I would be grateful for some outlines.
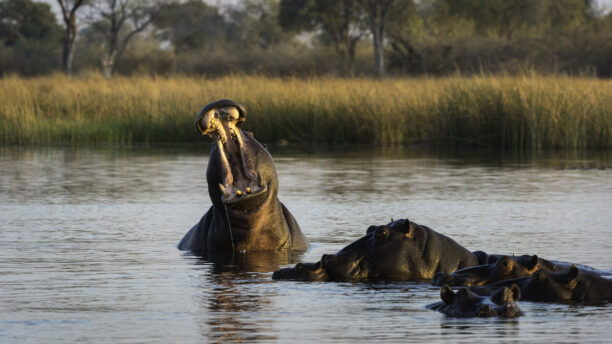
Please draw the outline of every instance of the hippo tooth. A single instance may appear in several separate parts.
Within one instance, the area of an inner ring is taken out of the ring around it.
[[[238,190],[237,189],[236,193],[239,197],[240,196],[242,195],[242,191]]]
[[[225,198],[229,198],[230,195],[229,194],[226,190],[224,186],[222,185],[224,184],[219,183],[219,186],[220,190]]]
[[[264,186],[264,182],[262,178],[261,177],[260,173],[258,171],[257,175],[259,183],[258,183],[260,187],[263,187]]]
[[[246,193],[250,193],[251,192],[251,188],[247,187],[248,188],[245,188]]]

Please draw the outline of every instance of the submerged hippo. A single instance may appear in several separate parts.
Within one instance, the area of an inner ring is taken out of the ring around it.
[[[463,268],[480,264],[478,255],[469,251],[451,239],[425,226],[417,224],[406,219],[402,219],[380,226],[370,226],[365,236],[355,241],[333,255],[323,255],[318,263],[298,264],[294,267],[280,270],[273,274],[273,279],[286,279],[307,281],[358,280],[374,279],[381,280],[431,280],[436,272],[450,272]]]
[[[566,271],[558,272],[550,272],[543,270],[539,270],[535,273],[522,284],[521,289],[524,294],[524,299],[538,301],[574,301],[578,302],[583,301],[612,301],[612,281],[594,273],[582,271],[573,264]]]
[[[487,264],[466,268],[450,273],[441,272],[436,274],[433,279],[432,284],[440,286],[447,284],[451,286],[481,286],[505,280],[525,277],[529,277],[538,270],[542,270],[552,272],[565,271],[570,267],[571,263],[547,260],[534,255],[511,256],[495,254],[487,256]],[[600,271],[584,265],[580,265],[579,269],[587,273],[600,275]]]
[[[432,282],[433,285],[441,286],[445,285],[456,286],[473,286],[484,285],[504,280],[531,276],[535,271],[544,266],[550,267],[549,262],[539,259],[537,255],[530,256],[525,255],[521,256],[504,256],[497,259],[492,263],[466,268],[450,273],[440,272],[435,275]]]
[[[240,104],[227,98],[205,105],[195,120],[197,129],[202,135],[208,135],[214,139],[206,175],[212,205],[197,224],[192,227],[178,244],[178,248],[183,250],[200,251],[215,250],[213,251],[304,250],[310,246],[290,211],[277,199],[278,187],[278,178],[271,155],[254,137],[242,131],[241,126],[246,117],[246,109]]]
[[[455,293],[447,284],[441,290],[440,294],[442,301],[427,306],[428,309],[436,310],[448,316],[455,317],[490,317],[494,316],[511,317],[519,316],[523,314],[516,302],[520,297],[521,292],[518,286],[514,285],[507,287],[503,286],[492,292],[484,295],[478,294],[466,288],[461,289]]]
[[[500,287],[515,284],[521,289],[521,300],[556,302],[563,302],[572,301],[576,302],[587,301],[612,301],[612,280],[603,277],[595,272],[587,271],[579,269],[576,265],[572,264],[563,271],[553,272],[543,269],[538,270],[529,277],[506,280],[479,287],[470,287],[471,290],[478,293],[488,293]]]

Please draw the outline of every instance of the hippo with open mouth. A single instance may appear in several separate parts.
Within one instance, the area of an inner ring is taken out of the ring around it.
[[[417,224],[406,219],[393,221],[383,226],[369,226],[366,235],[350,244],[335,254],[329,255],[323,255],[320,261],[316,263],[299,263],[295,267],[282,269],[273,274],[273,279],[282,279],[306,281],[380,280],[431,280],[436,272],[451,272],[455,270],[481,264],[479,257],[487,256],[482,252],[471,252],[451,239],[425,226]]]
[[[309,245],[296,220],[289,211],[278,199],[278,179],[273,160],[267,149],[251,135],[242,131],[241,126],[246,118],[246,109],[240,104],[230,99],[224,99],[205,105],[196,118],[196,128],[202,134],[214,138],[206,175],[212,205],[197,224],[190,229],[178,244],[179,249],[197,252],[212,251],[251,251],[272,250],[279,251],[308,249]]]

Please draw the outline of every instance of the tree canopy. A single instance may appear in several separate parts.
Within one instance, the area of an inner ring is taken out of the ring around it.
[[[55,71],[62,60],[66,72],[71,73],[74,55],[75,70],[101,69],[109,77],[116,65],[124,73],[140,72],[155,74],[191,73],[220,74],[235,72],[304,75],[321,74],[362,75],[471,73],[476,72],[515,72],[533,70],[545,73],[594,73],[601,76],[612,75],[612,15],[598,10],[594,0],[291,0],[238,0],[230,2],[195,0],[57,0],[64,10],[59,20],[48,4],[35,0],[0,0],[0,74],[16,72],[29,75]],[[63,59],[57,56],[63,50]]]
[[[51,9],[50,5],[46,3],[37,3],[30,0],[5,0],[0,2],[0,37],[6,46],[12,46],[20,40],[58,40],[61,33],[61,28],[57,22],[57,20]]]

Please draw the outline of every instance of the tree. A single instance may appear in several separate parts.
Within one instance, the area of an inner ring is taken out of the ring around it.
[[[357,0],[361,6],[373,40],[374,56],[374,69],[376,74],[380,76],[384,74],[385,65],[384,62],[384,49],[385,29],[391,12],[401,10],[402,7],[412,5],[412,0]]]
[[[93,25],[105,34],[105,47],[101,62],[103,75],[108,78],[111,77],[116,60],[121,56],[131,39],[146,28],[152,20],[151,10],[156,1],[150,0],[98,0],[90,4],[93,11],[94,18],[101,18]]]
[[[557,30],[582,24],[593,17],[593,0],[541,0],[537,1],[529,0],[438,0],[436,4],[438,12],[446,12],[451,16],[466,18],[473,21],[476,33],[483,35],[494,35],[506,38],[510,38],[530,30],[538,34],[547,29]]]
[[[35,75],[49,72],[58,67],[62,29],[59,24],[49,5],[44,3],[37,3],[30,0],[0,0],[0,75],[6,72],[15,72],[25,75]]]
[[[5,46],[11,46],[21,40],[55,40],[59,37],[60,29],[49,4],[43,3],[36,3],[30,0],[8,0],[0,2],[0,38]]]
[[[224,20],[216,8],[198,0],[190,0],[183,3],[175,1],[161,5],[156,10],[152,12],[153,25],[159,30],[159,35],[162,40],[170,41],[175,50],[193,50],[201,48],[208,44],[212,49],[212,44],[222,37],[223,34]]]
[[[283,30],[279,24],[279,4],[277,0],[243,0],[243,9],[230,11],[229,21],[226,26],[228,31],[226,35],[228,40],[236,42],[246,47],[251,46],[253,42],[260,48],[264,50],[285,40],[288,35]]]
[[[70,76],[72,73],[72,67],[74,55],[74,51],[78,35],[77,10],[84,4],[85,0],[57,0],[60,6],[65,26],[62,63],[66,74]]]
[[[366,32],[359,7],[355,1],[349,0],[281,0],[279,22],[284,29],[296,31],[303,30],[320,30],[319,38],[323,43],[332,45],[341,58],[343,73],[352,75],[354,68],[356,45]]]

